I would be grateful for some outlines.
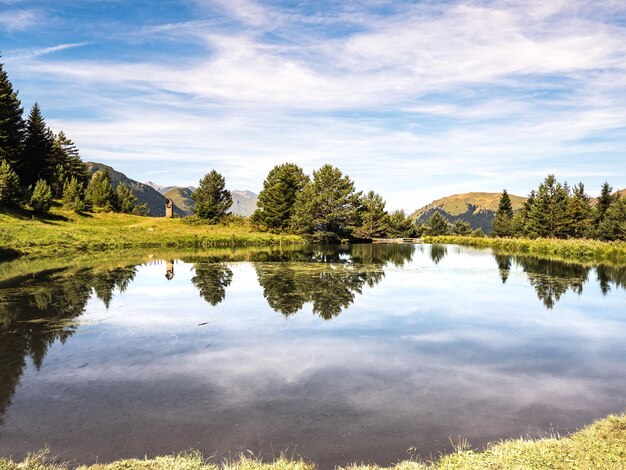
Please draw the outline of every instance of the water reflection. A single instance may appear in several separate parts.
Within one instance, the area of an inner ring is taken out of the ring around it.
[[[192,278],[192,282],[199,291],[201,297],[208,303],[214,306],[224,300],[226,293],[226,288],[232,283],[233,273],[226,263],[194,263],[195,276]]]

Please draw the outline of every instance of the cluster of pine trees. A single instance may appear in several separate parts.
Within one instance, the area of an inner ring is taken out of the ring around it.
[[[613,188],[607,183],[603,183],[599,198],[594,201],[585,192],[584,184],[580,183],[572,188],[566,182],[562,183],[558,182],[554,175],[548,175],[536,190],[531,191],[522,208],[514,212],[511,202],[506,190],[502,193],[494,221],[493,232],[494,236],[509,237],[520,236],[532,238],[592,238],[607,241],[626,240],[626,198],[620,197],[619,193],[613,193]]]
[[[136,198],[125,185],[120,185],[114,189],[109,173],[100,172],[91,178],[88,170],[81,158],[77,147],[62,131],[55,135],[46,123],[39,106],[36,102],[26,119],[17,93],[14,89],[2,64],[0,62],[0,206],[22,206],[28,204],[35,212],[45,213],[49,211],[54,199],[62,199],[65,207],[79,212],[92,209],[111,210],[125,212],[146,213],[147,207],[136,204]]]

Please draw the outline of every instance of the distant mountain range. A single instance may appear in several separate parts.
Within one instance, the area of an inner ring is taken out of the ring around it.
[[[414,212],[410,217],[418,223],[427,223],[431,216],[436,212],[441,213],[449,222],[453,223],[458,220],[468,222],[473,229],[481,228],[486,234],[492,230],[493,221],[499,204],[501,193],[469,192],[471,193],[458,194],[438,199]],[[523,203],[527,198],[509,194],[514,210],[520,209]]]
[[[165,206],[167,198],[171,198],[174,202],[176,215],[182,217],[193,213],[194,202],[191,196],[195,188],[191,187],[161,186],[152,182],[142,183],[131,179],[107,165],[94,162],[86,162],[87,167],[92,174],[100,170],[109,170],[114,187],[124,182],[137,198],[138,202],[148,204],[149,216],[160,217],[165,216]],[[230,213],[243,216],[250,216],[256,208],[257,200],[257,195],[250,191],[231,190],[233,204],[229,210]]]

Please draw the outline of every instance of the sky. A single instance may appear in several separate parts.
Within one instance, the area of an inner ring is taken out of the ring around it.
[[[374,190],[384,197],[390,209],[413,210],[441,196],[472,191],[508,192],[524,196],[550,172],[572,184],[582,181],[593,196],[606,179],[616,188],[626,188],[626,0],[503,0],[499,1],[315,0],[0,0],[0,54],[26,111],[37,101],[53,131],[63,131],[79,145],[84,160],[107,163],[133,179],[167,185],[193,185],[212,168],[225,175],[228,188],[260,192],[265,176],[274,165],[293,161],[309,173],[329,162],[353,178],[359,190]]]

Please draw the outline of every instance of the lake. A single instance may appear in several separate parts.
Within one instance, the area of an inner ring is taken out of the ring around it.
[[[48,445],[59,459],[85,463],[198,449],[218,460],[247,450],[268,459],[283,452],[313,460],[325,467],[359,461],[389,464],[418,454],[426,457],[452,451],[452,443],[465,437],[475,449],[502,438],[564,434],[626,408],[626,270],[607,266],[589,266],[445,245],[398,245],[268,248],[145,256],[141,260],[119,259],[100,266],[58,267],[11,275],[11,265],[4,262],[0,287],[0,455],[19,457]]]

